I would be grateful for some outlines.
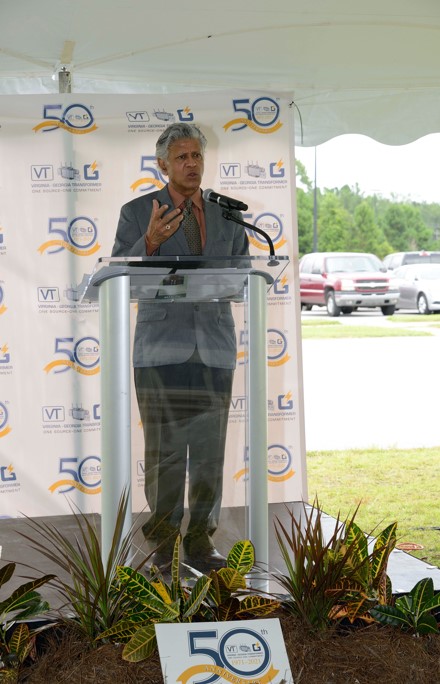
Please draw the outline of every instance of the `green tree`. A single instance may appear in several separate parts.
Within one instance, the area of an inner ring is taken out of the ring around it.
[[[296,178],[298,182],[304,185],[307,191],[312,192],[313,190],[313,184],[308,176],[307,171],[304,165],[300,160],[296,159],[295,162]]]
[[[370,204],[363,200],[356,208],[354,214],[354,221],[351,233],[351,238],[348,247],[348,251],[367,252],[376,254],[380,259],[392,251],[391,246],[386,239],[382,229],[377,224],[375,220],[374,211]]]
[[[430,249],[438,250],[440,247],[440,205],[435,203],[425,203],[421,204],[416,204],[420,212],[420,214],[424,223],[431,232],[431,240]]]
[[[346,185],[339,189],[336,188],[332,190],[340,200],[344,208],[352,215],[353,215],[356,209],[364,200],[364,199],[358,184],[356,183],[354,187],[350,187]]]
[[[357,182],[354,186],[345,185],[341,188],[326,189],[322,193],[318,188],[316,193],[318,216],[318,251],[361,251],[372,252],[380,258],[394,251],[431,250],[440,250],[440,204],[419,203],[406,201],[401,202],[396,195],[389,199],[378,195],[364,196]],[[314,187],[302,162],[296,160],[298,235],[300,255],[311,252],[313,248],[314,202]]]
[[[313,194],[304,192],[302,189],[298,189],[296,194],[297,200],[298,241],[299,245],[299,252],[300,256],[313,251]]]
[[[318,222],[318,247],[319,251],[346,251],[350,236],[352,225],[352,218],[348,211],[344,208],[339,198],[331,191],[327,191],[321,199],[319,207]]]
[[[298,235],[299,251],[300,256],[313,251],[313,183],[309,178],[304,165],[298,160],[295,161],[297,183],[302,184],[305,189],[298,187],[296,192],[297,206]]]
[[[420,211],[417,207],[407,204],[391,204],[385,213],[383,219],[383,228],[386,237],[392,247],[392,251],[410,251],[424,249],[429,249],[432,238],[432,233],[423,222]]]

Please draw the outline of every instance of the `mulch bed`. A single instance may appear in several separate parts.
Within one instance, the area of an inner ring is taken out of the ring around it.
[[[440,634],[418,638],[394,628],[383,627],[375,624],[365,627],[330,629],[318,634],[311,634],[301,623],[284,612],[275,614],[280,619],[291,669],[295,684],[373,684],[380,681],[389,684],[435,684],[440,682]],[[94,682],[101,684],[164,684],[158,653],[146,661],[136,664],[123,661],[121,657],[122,647],[108,644],[93,648],[85,640],[63,629],[55,628],[45,632],[42,649],[34,663],[22,670],[19,681],[29,684],[87,684]]]

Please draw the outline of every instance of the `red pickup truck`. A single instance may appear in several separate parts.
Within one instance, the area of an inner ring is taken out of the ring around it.
[[[374,308],[379,307],[384,315],[393,315],[399,295],[399,290],[391,273],[387,272],[383,264],[374,254],[364,253],[329,252],[307,254],[302,257],[299,264],[301,308],[309,310],[314,306],[326,306],[328,314],[334,317],[342,314],[348,314],[360,307]]]

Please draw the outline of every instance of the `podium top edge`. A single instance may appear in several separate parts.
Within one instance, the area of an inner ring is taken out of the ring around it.
[[[219,263],[227,261],[230,263],[248,261],[252,263],[257,262],[269,265],[272,263],[277,266],[276,262],[280,262],[287,263],[291,257],[285,255],[281,256],[243,255],[213,256],[204,256],[179,255],[175,256],[156,256],[152,257],[142,256],[112,257],[99,257],[96,263],[100,265],[107,264],[116,264],[127,265],[131,264],[151,266],[173,263],[178,264],[186,264]]]

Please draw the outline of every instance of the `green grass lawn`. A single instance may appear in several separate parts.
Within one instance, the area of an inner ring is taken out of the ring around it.
[[[440,323],[440,319],[438,314],[429,315],[413,314],[395,314],[392,316],[388,316],[387,319],[392,322],[403,323],[425,323],[433,324]]]
[[[365,326],[343,325],[336,326],[320,325],[317,324],[312,326],[302,326],[302,339],[324,339],[361,338],[384,337],[421,336],[431,336],[430,331],[405,328],[396,328]]]
[[[313,452],[307,453],[307,464],[309,495],[310,503],[317,497],[320,509],[333,516],[339,513],[343,519],[351,514],[360,502],[360,507],[355,520],[365,532],[379,531],[392,522],[397,521],[398,542],[414,542],[423,546],[423,550],[410,552],[415,556],[435,566],[440,566],[440,531],[440,527],[439,484],[439,462],[440,448],[398,449],[381,450],[377,449]]]
[[[423,546],[423,550],[410,552],[415,556],[435,566],[440,566],[440,528],[440,519],[439,490],[440,480],[439,473],[440,447],[436,448],[404,450],[400,449],[380,450],[376,449],[315,452],[307,453],[307,468],[310,503],[317,496],[320,509],[333,516],[339,515],[344,519],[352,514],[359,503],[361,505],[355,519],[366,533],[377,533],[392,522],[397,521],[399,542],[413,542]],[[302,339],[326,339],[374,337],[419,336],[431,335],[426,327],[439,327],[440,318],[428,315],[411,314],[386,317],[401,327],[381,326],[363,326],[345,325],[335,319],[302,319]],[[402,327],[402,323],[409,323],[412,327]]]
[[[377,326],[363,325],[344,325],[340,320],[336,320],[332,318],[326,319],[321,319],[303,318],[301,322],[302,332],[302,339],[327,339],[387,337],[418,336],[430,336],[431,334],[427,327],[437,328],[440,324],[440,319],[430,315],[411,314],[407,315],[395,315],[387,317],[387,320],[398,324],[406,323],[413,324],[417,323],[424,328],[419,330],[417,324],[410,327]]]

